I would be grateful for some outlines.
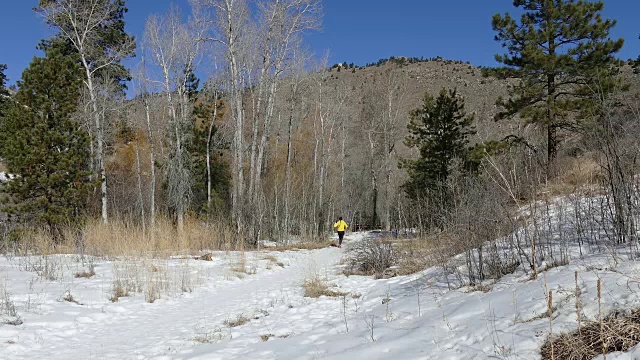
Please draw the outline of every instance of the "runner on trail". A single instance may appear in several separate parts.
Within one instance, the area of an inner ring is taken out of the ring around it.
[[[341,246],[344,236],[345,231],[348,227],[348,225],[345,221],[344,222],[342,217],[339,217],[338,220],[333,226],[337,231],[339,239],[338,247],[342,247]]]

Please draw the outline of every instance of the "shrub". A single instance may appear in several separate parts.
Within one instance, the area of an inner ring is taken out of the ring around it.
[[[396,264],[397,260],[395,254],[392,243],[384,239],[366,239],[353,245],[349,251],[349,257],[347,267],[347,272],[352,274],[381,275],[388,269]]]

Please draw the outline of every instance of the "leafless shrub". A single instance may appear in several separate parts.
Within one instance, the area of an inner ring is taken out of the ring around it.
[[[22,324],[23,322],[17,311],[15,304],[8,290],[4,284],[0,282],[0,314],[4,318],[4,323],[16,326]]]
[[[386,270],[397,264],[396,255],[391,242],[387,240],[366,239],[356,243],[349,248],[349,255],[346,272],[350,274],[361,274],[381,276]]]

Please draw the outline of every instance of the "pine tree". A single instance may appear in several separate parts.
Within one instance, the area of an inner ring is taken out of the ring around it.
[[[610,20],[602,20],[601,13],[604,6],[601,1],[594,2],[579,0],[514,0],[513,5],[524,11],[519,22],[509,15],[494,14],[492,25],[497,34],[495,38],[508,52],[502,55],[496,55],[496,60],[506,66],[506,71],[513,72],[522,80],[514,87],[512,98],[497,102],[504,108],[495,119],[508,118],[518,114],[529,122],[547,129],[547,166],[549,171],[557,152],[559,142],[558,130],[570,129],[576,125],[572,120],[581,117],[579,111],[589,107],[594,88],[601,92],[610,92],[617,84],[618,63],[614,56],[622,47],[623,39],[611,40],[608,35],[617,22]]]
[[[408,126],[409,135],[405,138],[405,144],[411,148],[416,148],[419,152],[419,158],[415,160],[401,160],[400,167],[407,169],[409,179],[404,185],[405,192],[411,200],[420,200],[437,192],[439,197],[446,196],[442,192],[456,158],[464,159],[468,151],[468,138],[475,133],[472,126],[473,116],[464,114],[464,100],[458,96],[456,90],[450,90],[442,89],[437,98],[432,97],[429,93],[425,93],[422,107],[414,110],[410,114],[410,122]]]
[[[7,68],[5,64],[0,64],[0,124],[4,116],[5,110],[9,97],[9,92],[6,88],[6,84],[7,78],[4,72]]]
[[[0,155],[5,161],[10,173],[15,174],[15,178],[2,184],[4,210],[14,219],[34,225],[46,225],[54,235],[58,235],[62,227],[79,222],[92,184],[88,183],[89,170],[89,137],[72,118],[78,103],[80,86],[78,73],[80,69],[73,59],[62,55],[59,51],[50,50],[45,58],[35,58],[22,75],[22,80],[18,82],[19,89],[5,119],[0,125]]]

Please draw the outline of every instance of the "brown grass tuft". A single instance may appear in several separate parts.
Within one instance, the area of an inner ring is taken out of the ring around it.
[[[74,276],[76,278],[90,278],[96,275],[94,267],[90,267],[89,271],[83,271],[75,273]]]
[[[264,342],[268,341],[270,338],[276,336],[272,334],[262,334],[264,335],[260,335],[261,340]]]
[[[603,333],[601,333],[601,328],[600,323],[594,321],[586,323],[578,330],[572,333],[556,336],[552,339],[555,359],[572,360],[585,360],[592,359],[603,353],[602,348],[607,349],[607,353],[620,351],[625,352],[640,343],[640,309],[637,309],[627,314],[616,312],[611,314],[604,319],[602,325]],[[551,342],[547,340],[541,350],[542,360],[551,360]]]
[[[338,291],[330,289],[328,285],[323,281],[316,277],[305,281],[303,285],[305,297],[317,298],[321,296],[334,297],[339,297],[347,295],[348,293]]]
[[[250,320],[249,318],[244,316],[245,315],[240,314],[234,319],[228,319],[224,321],[224,324],[229,327],[236,327],[241,326],[249,322]]]
[[[315,250],[335,246],[335,241],[324,241],[322,242],[304,242],[286,245],[280,245],[273,248],[274,251],[285,251],[308,250]]]

